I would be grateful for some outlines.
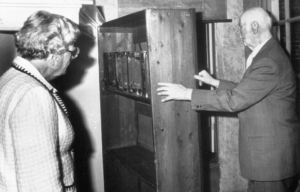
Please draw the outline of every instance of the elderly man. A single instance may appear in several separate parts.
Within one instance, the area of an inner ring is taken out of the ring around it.
[[[243,13],[239,21],[240,36],[246,46],[253,50],[247,61],[247,69],[241,81],[237,83],[212,78],[206,71],[201,71],[195,78],[205,83],[215,86],[217,90],[193,90],[177,84],[165,83],[159,83],[158,95],[167,96],[161,100],[165,102],[172,100],[190,100],[193,109],[199,111],[216,111],[237,112],[240,124],[239,139],[239,153],[241,174],[245,178],[250,180],[249,187],[251,191],[260,192],[277,192],[290,191],[293,183],[297,183],[297,179],[300,168],[299,127],[299,121],[297,116],[295,107],[296,95],[296,87],[295,76],[289,59],[277,41],[273,39],[270,31],[272,23],[271,18],[265,10],[261,8],[252,8]]]

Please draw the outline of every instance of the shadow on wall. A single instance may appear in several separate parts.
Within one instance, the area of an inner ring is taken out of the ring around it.
[[[88,129],[85,124],[83,118],[82,113],[75,102],[71,98],[66,95],[66,92],[71,89],[80,84],[84,76],[87,69],[92,66],[95,61],[95,59],[89,56],[90,49],[95,46],[95,42],[92,38],[82,34],[77,41],[75,46],[77,46],[80,48],[80,52],[79,57],[72,61],[67,70],[67,73],[63,76],[62,76],[51,82],[56,89],[61,93],[61,96],[68,110],[70,117],[75,133],[74,147],[76,184],[78,188],[77,192],[90,192],[94,191],[91,183],[92,179],[91,173],[90,158],[94,151]]]
[[[14,40],[14,33],[16,32],[0,32],[0,71],[0,76],[10,67],[14,58],[16,54],[16,52]]]

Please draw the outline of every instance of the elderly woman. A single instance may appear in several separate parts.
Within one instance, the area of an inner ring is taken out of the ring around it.
[[[73,158],[71,150],[71,146],[74,135],[73,130],[64,105],[57,95],[55,89],[47,82],[57,77],[64,74],[71,60],[77,57],[80,49],[73,46],[80,33],[78,27],[70,20],[62,16],[49,13],[45,11],[38,11],[29,17],[25,22],[23,27],[15,35],[16,46],[18,55],[14,60],[11,67],[0,79],[0,191],[15,192],[47,192],[76,191],[74,180]]]

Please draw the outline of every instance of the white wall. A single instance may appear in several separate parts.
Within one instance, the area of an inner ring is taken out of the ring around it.
[[[100,92],[99,62],[98,57],[98,42],[97,37],[93,38],[85,35],[82,35],[75,44],[81,49],[79,57],[71,63],[65,76],[56,80],[55,84],[63,91],[65,96],[64,98],[68,108],[75,132],[75,165],[77,169],[76,176],[77,174],[79,192],[104,192],[103,162],[102,153],[102,142],[101,119]]]
[[[77,142],[79,150],[77,157],[78,161],[76,165],[80,169],[77,173],[79,181],[86,180],[79,184],[79,190],[86,186],[86,192],[104,192],[103,161],[101,119],[100,92],[100,82],[103,77],[99,76],[98,44],[98,38],[93,39],[86,37],[79,40],[78,45],[81,49],[81,56],[71,64],[70,69],[67,73],[66,77],[63,77],[61,81],[65,84],[63,90],[65,88],[67,99],[70,99],[75,115],[75,128],[78,136],[83,138],[78,138],[79,142]],[[117,0],[96,0],[95,4],[101,9],[106,21],[113,19],[118,17]],[[85,192],[84,190],[79,192]]]
[[[98,6],[102,7],[104,16],[106,20],[107,21],[118,18],[118,0],[95,0],[95,4]]]
[[[83,50],[82,55],[83,58],[78,58],[80,59],[72,64],[75,65],[82,65],[82,67],[74,67],[77,68],[81,68],[81,72],[79,76],[83,75],[78,83],[66,92],[67,96],[70,98],[80,114],[79,132],[82,133],[83,141],[79,142],[81,146],[79,146],[80,150],[78,155],[80,155],[79,159],[83,164],[77,173],[79,175],[79,179],[90,179],[80,185],[89,185],[92,187],[87,187],[86,192],[104,192],[103,161],[101,122],[100,89],[100,82],[103,77],[99,76],[98,44],[98,39],[93,39],[85,38],[79,41],[78,45],[81,46],[81,50],[85,46],[87,50]],[[101,0],[95,2],[97,6],[100,6],[104,14],[106,20],[117,18],[118,8],[117,10],[118,0]],[[65,78],[65,81],[70,82],[74,81],[72,77],[78,78],[78,72],[75,72],[70,69],[70,76]],[[80,162],[75,165],[80,166],[81,162]],[[84,149],[87,151],[85,155]],[[82,171],[84,175],[80,175]],[[89,168],[89,171],[84,170]]]

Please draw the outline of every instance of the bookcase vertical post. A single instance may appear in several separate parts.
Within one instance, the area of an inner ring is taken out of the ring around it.
[[[159,191],[200,191],[200,163],[197,113],[192,110],[189,102],[181,101],[173,101],[165,103],[161,103],[161,97],[153,94],[152,101],[154,138],[157,169],[158,187]],[[192,76],[197,72],[196,42],[195,15],[193,9],[187,10],[165,10],[161,11],[153,10],[147,10],[146,17],[149,52],[150,74],[152,88],[152,92],[156,92],[157,83],[162,82],[175,83],[182,84],[188,87],[195,88],[196,83]]]

